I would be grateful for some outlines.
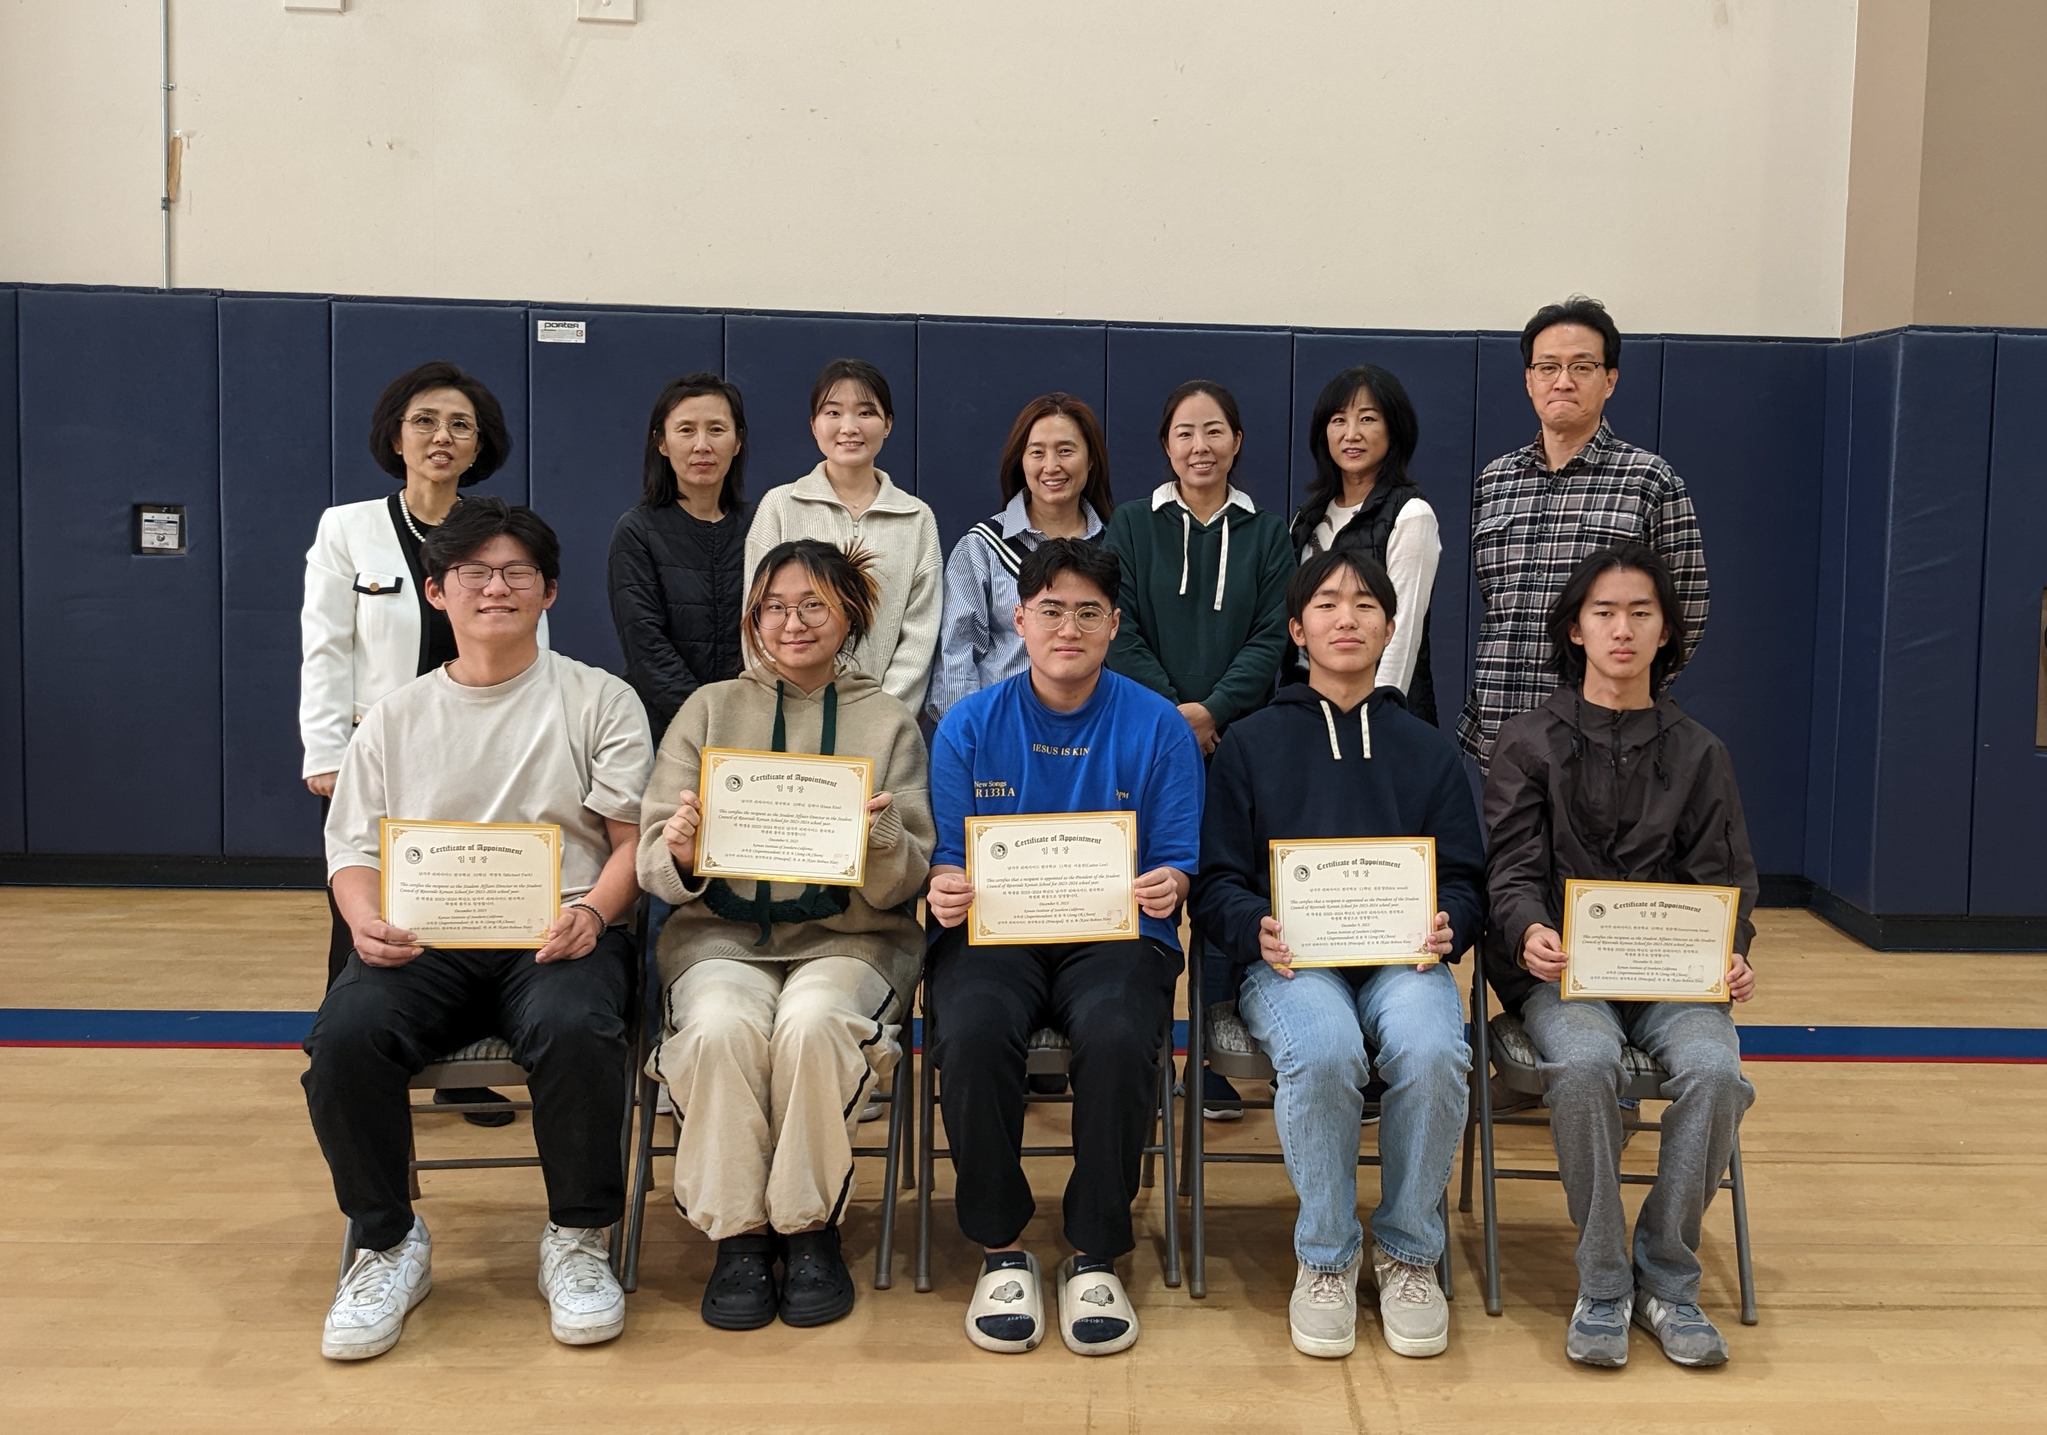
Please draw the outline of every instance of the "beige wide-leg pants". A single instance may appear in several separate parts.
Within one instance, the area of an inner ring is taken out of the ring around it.
[[[674,1168],[674,1198],[691,1222],[713,1239],[729,1238],[766,1224],[785,1232],[839,1221],[853,1190],[853,1138],[859,1111],[900,1058],[900,1028],[894,993],[879,971],[854,957],[822,957],[780,964],[708,958],[691,966],[669,987],[667,1010],[671,1034],[655,1052],[655,1073],[665,1082],[682,1121]]]

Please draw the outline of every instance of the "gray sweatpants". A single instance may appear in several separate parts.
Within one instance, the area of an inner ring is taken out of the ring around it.
[[[1700,1279],[1698,1248],[1703,1213],[1728,1167],[1740,1118],[1755,1098],[1753,1088],[1741,1075],[1739,1042],[1728,1006],[1669,1002],[1562,1001],[1555,982],[1536,988],[1523,1003],[1522,1021],[1540,1056],[1557,1156],[1571,1216],[1580,1233],[1576,1256],[1581,1294],[1600,1299],[1624,1298],[1636,1287],[1672,1303],[1696,1303]],[[1625,1074],[1620,1055],[1625,1042],[1649,1053],[1670,1073],[1673,1098],[1663,1115],[1657,1174],[1639,1213],[1630,1264],[1619,1173],[1622,1127],[1618,1099]]]

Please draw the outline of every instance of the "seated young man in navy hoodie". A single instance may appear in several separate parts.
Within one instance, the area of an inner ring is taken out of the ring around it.
[[[1448,1309],[1434,1269],[1447,1241],[1440,1205],[1465,1119],[1469,1059],[1461,994],[1444,964],[1292,969],[1284,933],[1271,908],[1268,853],[1271,840],[1428,835],[1435,840],[1439,904],[1425,948],[1443,959],[1477,940],[1483,923],[1483,847],[1469,784],[1450,738],[1407,712],[1397,689],[1377,686],[1377,663],[1394,633],[1397,598],[1385,569],[1353,549],[1314,554],[1292,577],[1286,596],[1290,635],[1307,660],[1309,681],[1281,688],[1271,705],[1231,726],[1211,763],[1193,915],[1229,960],[1243,1021],[1276,1070],[1275,1116],[1287,1171],[1301,1200],[1294,1237],[1299,1270],[1289,1309],[1292,1344],[1306,1355],[1340,1358],[1353,1350],[1364,1233],[1357,1217],[1357,1157],[1368,1056],[1386,1085],[1378,1131],[1382,1196],[1372,1218],[1373,1261],[1384,1339],[1396,1354],[1429,1357],[1447,1348]]]
[[[1139,1324],[1113,1262],[1135,1246],[1130,1212],[1158,1090],[1158,1062],[1182,962],[1174,919],[1195,869],[1200,834],[1202,760],[1192,732],[1172,702],[1102,666],[1118,624],[1119,561],[1113,552],[1076,540],[1051,538],[1022,560],[1013,617],[1030,659],[1030,669],[958,701],[932,739],[931,795],[937,830],[927,907],[942,929],[929,957],[942,1109],[956,1173],[956,1208],[962,1231],[985,1249],[985,1267],[965,1317],[968,1339],[991,1352],[1020,1353],[1036,1347],[1044,1331],[1037,1265],[1018,1243],[1036,1208],[1021,1159],[1028,1036],[1052,1026],[1071,1040],[1073,1172],[1064,1194],[1064,1233],[1076,1252],[1061,1267],[1058,1301],[1063,1339],[1078,1354],[1111,1354],[1135,1343]],[[967,817],[1117,810],[1136,813],[1140,934],[1134,939],[1032,946],[967,946],[964,922],[974,896],[963,869]]]
[[[1591,554],[1575,569],[1548,615],[1548,631],[1560,685],[1542,705],[1507,721],[1499,731],[1484,797],[1492,921],[1485,948],[1485,972],[1506,1010],[1518,1013],[1542,1059],[1554,1146],[1578,1240],[1579,1293],[1565,1339],[1570,1360],[1600,1367],[1626,1364],[1631,1320],[1656,1335],[1668,1359],[1685,1366],[1718,1366],[1729,1356],[1723,1337],[1696,1304],[1702,1271],[1696,1254],[1703,1211],[1728,1167],[1738,1124],[1755,1094],[1740,1072],[1740,1044],[1727,1003],[1562,1001],[1558,983],[1566,963],[1560,932],[1565,881],[1571,878],[1732,886],[1742,890],[1728,989],[1735,1002],[1752,997],[1755,979],[1747,960],[1759,887],[1730,756],[1720,740],[1661,693],[1682,664],[1686,641],[1683,611],[1669,565],[1655,549],[1630,543]],[[1657,1177],[1641,1207],[1630,1252],[1618,1167],[1623,1131],[1618,1105],[1626,1044],[1648,1052],[1670,1073],[1673,1099],[1662,1117]]]

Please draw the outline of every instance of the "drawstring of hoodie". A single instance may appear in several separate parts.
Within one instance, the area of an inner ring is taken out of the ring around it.
[[[1218,578],[1213,604],[1213,611],[1221,611],[1225,598],[1230,545],[1230,525],[1226,503],[1221,518],[1222,524]],[[1178,593],[1183,596],[1187,593],[1190,573],[1191,512],[1182,501],[1182,565]]]
[[[1338,762],[1342,759],[1333,710],[1327,699],[1318,700],[1325,720],[1332,758]],[[1359,706],[1362,758],[1369,761],[1372,754],[1368,721],[1369,701]]]

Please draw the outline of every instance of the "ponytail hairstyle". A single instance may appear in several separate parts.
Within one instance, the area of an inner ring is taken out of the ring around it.
[[[742,621],[742,642],[750,658],[764,667],[774,667],[760,638],[759,614],[768,589],[782,567],[794,563],[802,569],[818,599],[848,626],[847,646],[857,645],[871,630],[879,594],[875,554],[856,543],[845,549],[813,538],[784,541],[768,551],[757,565],[749,588]]]

